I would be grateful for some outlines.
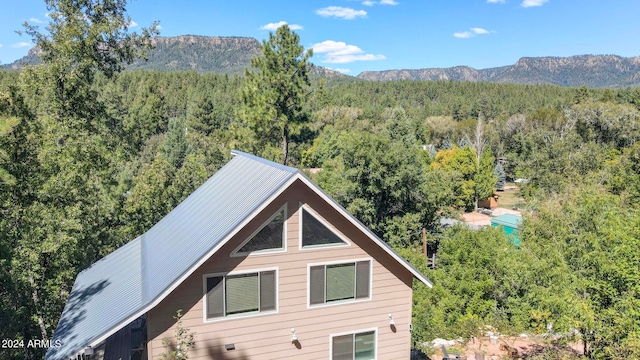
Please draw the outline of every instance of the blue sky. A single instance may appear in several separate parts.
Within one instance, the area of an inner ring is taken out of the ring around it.
[[[366,70],[411,69],[465,65],[480,69],[514,64],[520,57],[537,56],[567,56],[587,54],[614,54],[627,57],[640,56],[640,1],[634,0],[301,0],[139,0],[128,3],[128,12],[135,24],[146,26],[158,19],[163,37],[190,34],[212,36],[246,36],[263,40],[280,22],[286,22],[300,35],[302,44],[307,48],[314,48],[313,63],[354,75]],[[0,64],[9,63],[25,55],[32,45],[29,38],[15,33],[27,21],[45,28],[47,20],[45,3],[41,0],[21,0],[4,7],[0,15]]]

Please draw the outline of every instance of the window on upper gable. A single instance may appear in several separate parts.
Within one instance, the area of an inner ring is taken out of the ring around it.
[[[280,251],[285,249],[285,237],[286,227],[285,223],[286,219],[286,206],[280,209],[265,222],[260,229],[239,246],[231,255],[246,255],[251,253],[262,252]]]
[[[301,208],[302,224],[302,247],[305,248],[332,245],[347,245],[348,243],[335,233],[331,228],[318,218],[310,211],[309,211],[303,207]]]

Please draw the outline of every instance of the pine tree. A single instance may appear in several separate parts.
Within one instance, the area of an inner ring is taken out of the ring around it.
[[[304,105],[309,94],[308,90],[310,86],[308,60],[312,55],[311,48],[305,52],[303,46],[299,44],[300,38],[286,24],[277,29],[275,34],[271,33],[268,40],[262,43],[262,56],[251,59],[251,65],[256,71],[246,70],[246,84],[242,92],[243,107],[240,114],[243,119],[253,131],[258,147],[273,146],[281,142],[283,163],[288,163],[289,144],[292,135],[299,125],[309,121],[309,117]]]

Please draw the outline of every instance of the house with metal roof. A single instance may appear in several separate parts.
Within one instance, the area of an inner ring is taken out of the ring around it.
[[[410,352],[412,297],[412,283],[414,278],[430,287],[431,282],[298,170],[234,150],[234,158],[148,231],[87,268],[78,275],[52,340],[58,347],[48,349],[45,359],[158,359],[177,346],[177,330],[185,329],[194,336],[194,346],[187,350],[190,359],[312,359],[406,359]],[[183,314],[179,326],[175,317],[179,310]]]

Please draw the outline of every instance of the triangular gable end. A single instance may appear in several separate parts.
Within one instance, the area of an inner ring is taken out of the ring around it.
[[[345,218],[354,225],[372,241],[386,252],[400,264],[408,270],[415,278],[429,287],[433,287],[433,283],[424,275],[398,254],[388,245],[338,203],[334,200],[317,185],[302,173],[298,172],[294,177],[300,180],[309,188],[319,196],[328,204],[340,213]]]

